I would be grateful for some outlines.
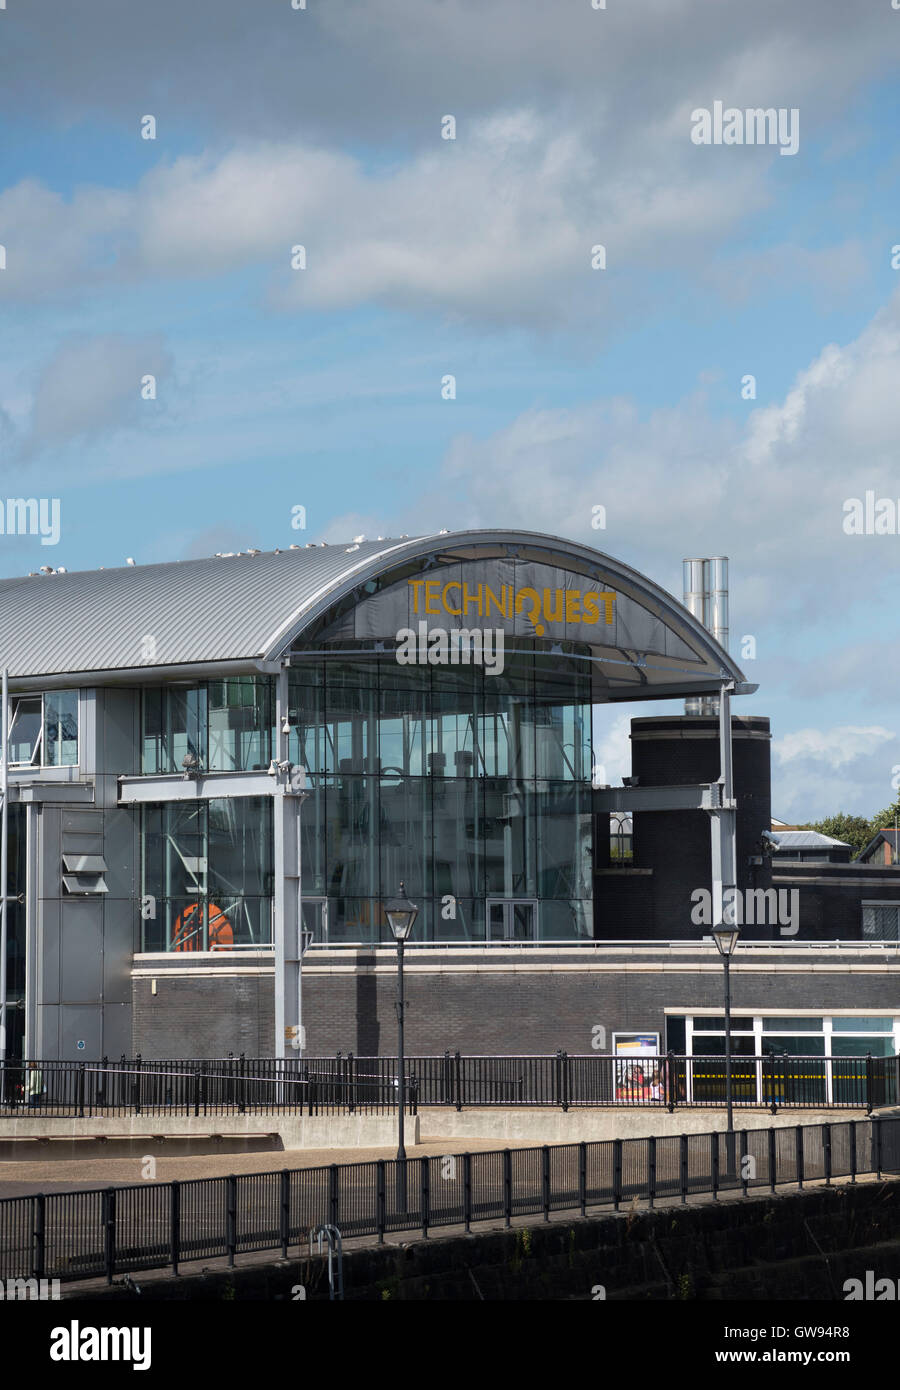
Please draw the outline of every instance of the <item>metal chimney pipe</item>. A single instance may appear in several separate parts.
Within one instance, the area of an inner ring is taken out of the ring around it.
[[[683,560],[683,604],[702,624],[707,625],[708,561],[701,558],[692,558]],[[685,699],[685,715],[701,715],[704,711],[704,698],[698,696]]]
[[[685,606],[710,632],[717,642],[727,651],[729,631],[728,557],[720,556],[709,558],[693,558],[683,560],[683,601]],[[718,698],[714,696],[695,696],[685,700],[685,714],[690,715],[714,715],[718,713]]]
[[[729,631],[728,558],[719,556],[709,560],[709,617],[706,624],[714,637],[724,649],[728,650]]]

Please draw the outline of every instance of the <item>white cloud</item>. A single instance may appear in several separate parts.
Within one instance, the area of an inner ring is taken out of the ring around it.
[[[887,743],[897,739],[897,733],[878,726],[863,727],[853,726],[839,726],[826,730],[807,728],[792,732],[773,742],[773,756],[782,764],[800,761],[817,763],[835,769],[855,762],[862,757],[870,755]]]
[[[92,436],[109,429],[141,422],[141,412],[152,412],[159,399],[159,386],[169,375],[173,361],[160,335],[109,334],[93,336],[72,336],[61,343],[44,368],[35,386],[29,431],[25,438],[26,452],[50,445],[57,446],[76,437]],[[157,400],[142,398],[142,381],[150,375],[156,379]]]

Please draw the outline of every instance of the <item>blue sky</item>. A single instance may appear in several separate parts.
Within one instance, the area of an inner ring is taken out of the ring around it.
[[[746,668],[761,690],[739,707],[773,718],[774,814],[799,821],[842,809],[869,814],[889,803],[900,746],[897,718],[896,536],[845,536],[841,506],[868,488],[898,499],[900,312],[898,153],[900,15],[886,2],[859,11],[833,0],[727,8],[707,0],[643,0],[602,10],[530,0],[337,0],[296,13],[288,4],[160,0],[150,19],[136,3],[13,1],[0,14],[0,237],[8,262],[0,277],[0,489],[61,499],[62,537],[49,562],[76,569],[290,544],[292,506],[307,507],[309,540],[506,523],[591,541],[679,593],[683,555],[728,553],[732,564],[732,641],[753,633],[759,654]],[[691,111],[714,104],[799,110],[800,150],[788,158],[773,147],[692,145]],[[0,575],[17,575],[48,561],[46,547],[9,536],[0,540]],[[610,717],[597,754],[618,775],[632,709]],[[607,246],[607,270],[590,269],[591,246]],[[607,506],[607,531],[591,531],[592,506]],[[293,244],[307,246],[307,270],[290,269]],[[157,139],[140,139],[144,115],[156,116]],[[141,400],[140,380],[155,375],[156,400]],[[445,373],[457,377],[456,400],[440,397]],[[445,113],[457,120],[456,140],[440,139]],[[744,374],[756,375],[756,399],[741,399]]]

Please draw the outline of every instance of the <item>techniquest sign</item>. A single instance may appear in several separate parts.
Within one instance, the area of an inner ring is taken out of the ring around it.
[[[500,583],[496,588],[485,582],[469,583],[465,580],[409,579],[407,583],[411,591],[411,608],[413,615],[437,616],[443,614],[468,620],[476,615],[487,622],[492,616],[509,619],[522,613],[531,624],[536,635],[543,636],[548,626],[562,623],[595,625],[602,621],[611,626],[613,620],[613,605],[617,596],[612,592],[559,587],[538,589],[528,585],[518,589],[512,584]]]

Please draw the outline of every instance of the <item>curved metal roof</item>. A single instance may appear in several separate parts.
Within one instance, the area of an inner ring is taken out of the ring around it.
[[[213,665],[236,666],[277,660],[319,618],[327,614],[341,598],[361,593],[361,586],[409,561],[455,563],[492,554],[539,554],[551,563],[597,573],[660,617],[687,640],[706,671],[743,684],[743,674],[702,625],[670,594],[621,562],[579,543],[539,533],[498,530],[474,530],[412,538],[336,544],[112,569],[30,576],[0,581],[0,665],[7,665],[12,682],[32,684],[42,677],[80,676],[152,678],[153,673],[177,675],[177,669]]]

